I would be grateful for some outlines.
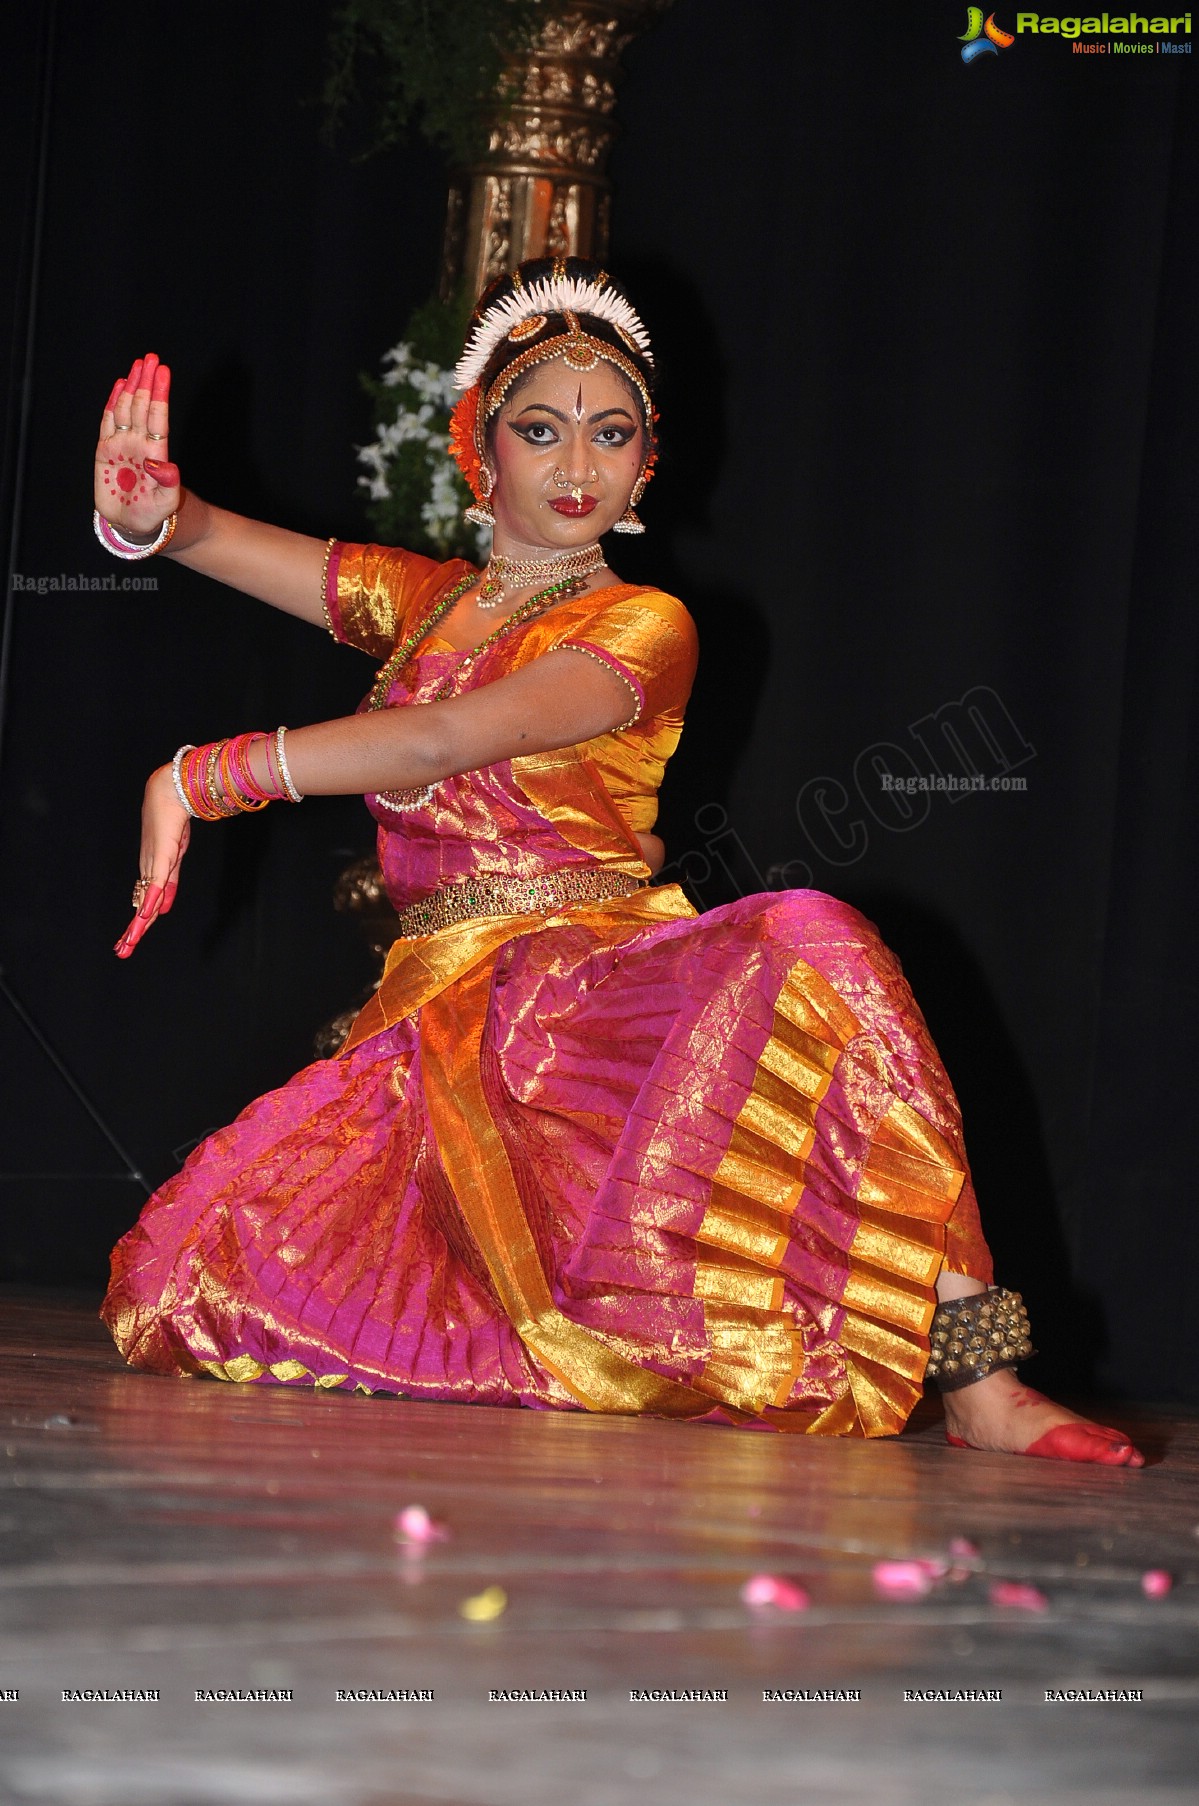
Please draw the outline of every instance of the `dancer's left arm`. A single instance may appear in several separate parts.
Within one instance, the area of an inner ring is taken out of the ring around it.
[[[523,669],[458,697],[428,704],[384,709],[288,731],[285,748],[292,779],[301,795],[363,794],[422,787],[447,777],[513,758],[580,744],[629,721],[630,695],[624,681],[604,662],[561,647],[538,657]],[[181,862],[190,838],[191,819],[178,800],[169,764],[151,774],[143,798],[140,875],[150,882],[138,912],[114,950],[127,958],[154,920],[173,906]],[[273,781],[263,741],[250,754],[254,776],[267,786]]]

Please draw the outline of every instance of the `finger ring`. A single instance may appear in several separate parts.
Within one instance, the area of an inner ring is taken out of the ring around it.
[[[151,441],[163,441],[168,435],[149,432],[147,431],[144,436]]]
[[[119,432],[127,432],[132,430],[131,424],[115,423],[114,431]]]
[[[133,887],[132,898],[133,907],[137,908],[143,900],[151,882],[144,878],[140,878]]]

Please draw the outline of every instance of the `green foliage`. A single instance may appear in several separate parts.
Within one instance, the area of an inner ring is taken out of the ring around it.
[[[410,317],[404,338],[412,346],[414,357],[428,360],[448,368],[454,366],[462,353],[474,300],[461,288],[447,303],[435,295],[417,307]]]
[[[414,128],[458,163],[470,162],[484,147],[484,112],[499,95],[504,58],[532,42],[539,25],[539,0],[342,0],[334,13],[329,45],[330,65],[324,91],[328,137],[333,137],[351,109],[363,108],[373,122],[365,155],[390,147]]]

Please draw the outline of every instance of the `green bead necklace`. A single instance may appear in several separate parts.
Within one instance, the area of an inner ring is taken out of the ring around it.
[[[452,694],[458,682],[493,644],[510,631],[544,610],[553,600],[568,593],[572,596],[582,592],[586,583],[578,576],[570,576],[560,580],[535,594],[522,604],[481,642],[461,659],[434,694],[433,700],[442,700]],[[389,657],[378,674],[368,700],[368,709],[375,710],[385,708],[387,694],[394,678],[433,629],[480,579],[479,573],[471,573],[451,589],[417,628]]]

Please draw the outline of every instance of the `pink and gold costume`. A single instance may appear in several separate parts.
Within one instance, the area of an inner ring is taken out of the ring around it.
[[[678,600],[620,584],[559,603],[491,647],[469,674],[470,685],[493,681],[561,645],[607,660],[629,685],[631,723],[587,743],[452,777],[402,813],[373,797],[383,875],[397,909],[463,884],[494,900],[499,885],[566,873],[631,894],[571,900],[518,913],[482,914],[396,940],[380,987],[337,1057],[310,1066],[201,1145],[118,1245],[103,1315],[131,1364],[176,1374],[381,1390],[414,1398],[703,1417],[828,1434],[877,1435],[899,1431],[920,1394],[940,1266],[991,1280],[952,1090],[896,961],[856,911],[818,892],[767,892],[698,916],[677,886],[651,887],[634,832],[653,828],[660,775],[678,740],[697,657],[693,624]],[[383,659],[469,568],[372,546],[337,546],[330,562],[329,605],[339,637]],[[462,655],[430,636],[393,680],[388,706],[428,702]]]

